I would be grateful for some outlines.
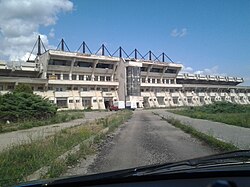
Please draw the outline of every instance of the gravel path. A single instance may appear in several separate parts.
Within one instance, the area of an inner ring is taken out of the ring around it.
[[[161,116],[168,117],[172,117],[179,120],[184,124],[192,126],[194,128],[199,131],[212,136],[218,139],[220,139],[226,142],[231,143],[240,148],[241,149],[249,149],[250,147],[250,128],[239,127],[231,125],[228,125],[224,123],[215,122],[207,120],[198,119],[194,119],[189,117],[179,115],[168,112],[165,110],[153,110],[153,111]]]
[[[72,121],[56,124],[31,128],[31,129],[22,130],[5,133],[0,134],[0,151],[1,151],[13,145],[18,145],[30,142],[32,140],[42,139],[48,136],[52,135],[61,130],[67,128],[80,125],[81,124],[85,123],[88,121],[92,121],[112,114],[112,112],[101,112],[95,111],[93,112],[85,112],[85,118],[83,119],[77,119]]]
[[[68,171],[66,175],[81,174],[86,174],[103,172],[134,167],[153,164],[170,162],[208,155],[215,154],[216,152],[210,148],[204,145],[196,139],[169,124],[158,116],[154,115],[151,111],[147,111],[135,111],[132,118],[124,124],[120,128],[111,140],[101,145],[101,150],[94,160],[93,164],[90,165],[86,171],[86,163],[80,164],[79,166]]]

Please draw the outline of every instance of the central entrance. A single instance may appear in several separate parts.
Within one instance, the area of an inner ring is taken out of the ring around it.
[[[113,104],[113,98],[111,97],[104,97],[104,101],[105,109],[109,109],[111,105],[112,107]]]

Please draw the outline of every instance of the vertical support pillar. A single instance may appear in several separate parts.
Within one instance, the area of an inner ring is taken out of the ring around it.
[[[39,34],[38,39],[38,50],[37,54],[38,56],[41,55],[41,39]]]
[[[104,50],[105,46],[104,48],[104,44],[102,44],[101,49],[101,53],[103,57],[105,55]]]
[[[119,47],[119,57],[122,58],[122,49],[123,48]]]
[[[64,40],[62,38],[61,43],[61,50],[64,51]]]
[[[85,53],[85,46],[86,48],[85,44],[86,45],[84,41],[83,42],[82,46],[83,44],[83,51],[81,52]]]

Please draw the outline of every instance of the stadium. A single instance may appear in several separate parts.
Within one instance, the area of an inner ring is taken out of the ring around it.
[[[84,41],[77,52],[70,52],[63,39],[59,44],[57,49],[51,49],[42,51],[43,44],[39,36],[36,43],[37,49],[37,55],[35,60],[19,61],[0,61],[0,93],[3,94],[13,91],[16,85],[21,84],[30,84],[35,94],[48,98],[50,102],[54,103],[61,109],[107,109],[113,102],[118,101],[132,102],[136,103],[137,108],[152,108],[186,106],[199,106],[212,103],[218,101],[224,101],[242,104],[250,104],[250,86],[239,86],[244,80],[238,77],[192,74],[181,74],[182,64],[174,63],[164,52],[157,57],[151,50],[144,56],[136,49],[128,55],[120,46],[112,55],[103,44],[95,54],[92,53]]]

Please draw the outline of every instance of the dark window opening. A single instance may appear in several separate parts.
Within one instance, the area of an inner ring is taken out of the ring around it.
[[[85,67],[90,68],[88,67],[93,68],[93,63],[89,62],[83,62],[77,61],[76,63],[75,61],[75,66],[80,67]]]
[[[67,66],[71,66],[71,61],[63,60],[61,60],[51,59],[48,64],[51,65]]]
[[[177,71],[177,69],[168,69],[164,72],[167,73],[171,73],[175,74]]]
[[[107,69],[105,68],[109,69],[113,69],[113,66],[115,65],[111,64],[98,63],[96,66],[96,68]]]
[[[145,71],[144,72],[148,70],[148,68],[146,67],[141,67],[141,71]]]
[[[76,80],[76,75],[74,73],[72,76],[72,80]]]
[[[163,69],[157,68],[153,68],[149,71],[151,72],[162,73],[163,71]]]

